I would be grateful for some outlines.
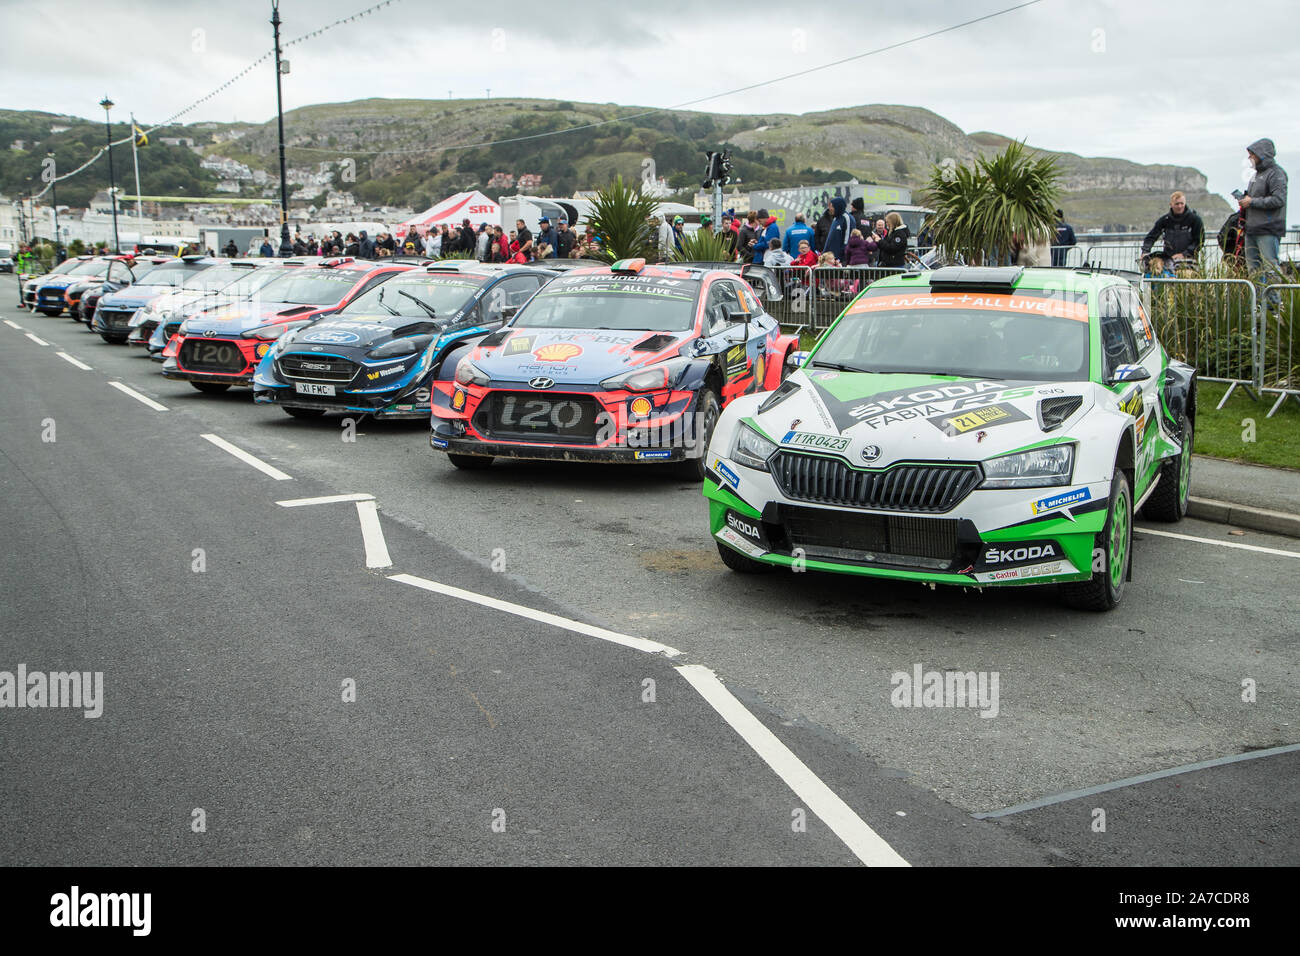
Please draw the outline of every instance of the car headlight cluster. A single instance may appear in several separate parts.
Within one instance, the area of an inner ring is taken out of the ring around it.
[[[461,385],[471,385],[486,386],[490,380],[486,373],[471,363],[468,358],[464,358],[458,363],[455,378],[456,382]]]
[[[748,425],[741,423],[737,430],[730,457],[735,461],[748,467],[764,471],[768,470],[768,460],[777,450],[778,446],[764,437]]]
[[[604,380],[600,384],[605,390],[652,391],[665,389],[675,380],[683,369],[691,363],[686,358],[675,358],[646,367],[617,374]]]
[[[982,488],[1015,488],[1065,485],[1071,482],[1074,457],[1074,444],[1059,444],[990,459],[982,463],[985,477]]]
[[[374,358],[391,358],[413,354],[427,348],[436,336],[426,335],[409,336],[392,340],[369,351],[368,356]]]

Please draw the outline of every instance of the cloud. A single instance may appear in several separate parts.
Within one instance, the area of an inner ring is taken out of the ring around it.
[[[1283,165],[1297,165],[1300,133],[1291,117],[1300,87],[1300,55],[1288,30],[1250,29],[1215,0],[1185,0],[1171,17],[1167,5],[1046,0],[1025,9],[810,75],[707,101],[695,108],[710,112],[801,113],[879,102],[923,106],[970,131],[986,129],[1052,149],[1201,167],[1224,193],[1239,185],[1238,162],[1243,143],[1272,134]],[[293,71],[284,79],[285,107],[377,97],[424,98],[521,96],[668,107],[888,45],[1010,6],[1010,0],[938,0],[920,5],[803,5],[779,8],[781,16],[756,17],[750,8],[668,0],[651,7],[579,1],[540,16],[536,2],[430,6],[406,0],[287,49]],[[53,0],[6,17],[12,48],[0,85],[0,104],[94,117],[104,92],[142,119],[155,123],[218,87],[272,46],[266,0],[234,0],[218,5],[139,0],[129,3]],[[275,115],[273,72],[264,64],[185,118],[264,121]],[[281,0],[285,38],[297,37],[365,7],[369,0]],[[1289,23],[1292,11],[1279,0],[1260,0],[1250,6],[1250,24]],[[48,38],[62,36],[74,46],[55,72],[48,70]],[[33,98],[31,76],[41,76],[39,100]],[[103,30],[73,25],[105,23]]]

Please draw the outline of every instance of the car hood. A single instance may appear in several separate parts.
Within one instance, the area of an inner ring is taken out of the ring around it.
[[[105,295],[101,301],[104,306],[116,308],[139,308],[151,302],[159,296],[169,294],[175,287],[167,286],[152,286],[145,284],[135,284]]]
[[[325,318],[302,330],[295,338],[293,345],[329,345],[342,348],[372,349],[395,339],[415,335],[440,334],[450,323],[412,317],[382,314]]]
[[[42,287],[49,288],[66,288],[71,285],[88,280],[82,277],[77,277],[60,274],[61,275],[52,275],[43,279],[40,283]]]
[[[255,306],[248,302],[236,302],[191,315],[189,319],[190,331],[213,331],[219,334],[238,334],[264,325],[289,322],[306,317],[328,307],[315,305],[297,305],[289,303],[278,303]]]
[[[639,330],[539,329],[513,327],[488,337],[473,354],[471,361],[494,381],[524,381],[543,374],[561,383],[597,383],[613,375],[644,365],[666,353],[674,354],[695,334],[689,331],[663,332]]]
[[[955,376],[851,373],[819,370],[802,370],[795,372],[778,391],[759,398],[753,422],[784,448],[839,454],[855,464],[882,467],[902,460],[980,460],[1054,438],[1069,436],[1071,426],[1096,403],[1098,386],[1088,382],[997,381]],[[1040,422],[1040,406],[1045,402],[1048,410],[1063,408],[1068,413],[1057,427],[1045,431]]]

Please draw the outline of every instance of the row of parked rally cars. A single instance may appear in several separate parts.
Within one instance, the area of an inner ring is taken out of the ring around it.
[[[459,469],[485,468],[496,457],[661,465],[703,482],[712,534],[725,565],[745,574],[791,567],[962,586],[1055,585],[1068,604],[1101,611],[1118,605],[1131,574],[1133,517],[1176,522],[1186,513],[1196,410],[1196,371],[1168,356],[1134,287],[1122,276],[1084,270],[956,267],[891,276],[864,289],[807,352],[764,310],[763,299],[780,289],[759,267],[624,260],[607,267],[580,261],[523,266],[423,260],[152,258],[112,256],[77,258],[23,284],[24,305],[53,317],[66,312],[109,342],[137,345],[161,363],[161,373],[209,393],[250,386],[256,403],[276,404],[299,419],[335,414],[430,418],[430,445]]]

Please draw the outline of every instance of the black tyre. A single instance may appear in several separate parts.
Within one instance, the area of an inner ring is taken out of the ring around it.
[[[1131,487],[1127,475],[1117,470],[1112,480],[1107,519],[1094,552],[1093,575],[1088,581],[1060,585],[1061,597],[1066,604],[1075,608],[1094,611],[1109,611],[1121,602],[1132,554],[1133,504]],[[1096,559],[1100,551],[1100,562]]]
[[[225,383],[198,382],[192,381],[190,385],[201,392],[209,394],[218,394],[223,393],[228,390],[231,386]]]
[[[1178,456],[1166,459],[1161,465],[1157,486],[1143,506],[1143,515],[1149,519],[1164,522],[1178,522],[1187,514],[1189,497],[1194,439],[1193,425],[1184,412],[1180,421],[1183,449]]]
[[[697,437],[699,456],[676,463],[673,468],[681,478],[694,482],[703,482],[707,465],[707,453],[714,429],[721,412],[720,400],[712,388],[707,388],[700,393],[696,409],[699,428]]]
[[[745,574],[752,574],[767,573],[773,570],[772,566],[756,561],[725,545],[720,542],[715,542],[721,559],[726,566],[733,571]]]
[[[126,340],[124,337],[115,336],[104,333],[100,333],[101,338],[107,343],[112,344],[125,344]]]
[[[313,419],[318,418],[324,415],[325,411],[321,409],[307,408],[287,406],[282,406],[284,411],[289,415],[297,419]]]
[[[494,459],[490,456],[483,456],[448,453],[447,457],[453,466],[462,470],[482,470],[490,467]]]
[[[57,317],[62,313],[62,309],[57,309],[57,310],[45,308],[41,308],[37,310],[44,315],[52,317]]]

